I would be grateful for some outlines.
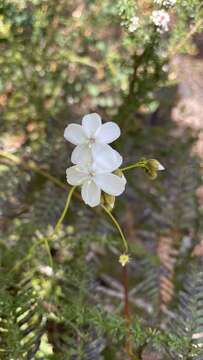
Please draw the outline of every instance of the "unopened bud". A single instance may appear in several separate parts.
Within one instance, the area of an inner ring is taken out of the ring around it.
[[[119,262],[124,268],[126,264],[129,263],[129,256],[127,254],[124,254],[120,255],[119,260]]]
[[[106,208],[110,211],[112,211],[114,207],[115,203],[115,196],[107,194],[108,193],[104,193],[103,196],[103,202]]]
[[[124,176],[122,170],[118,169],[114,171],[114,174],[120,177],[123,177]]]
[[[157,173],[158,171],[162,171],[166,169],[164,167],[158,160],[154,159],[150,159],[146,161],[146,165],[145,170],[148,176],[152,179],[156,179],[158,174]]]

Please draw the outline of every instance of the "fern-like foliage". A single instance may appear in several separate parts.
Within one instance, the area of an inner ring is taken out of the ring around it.
[[[135,274],[135,282],[134,287],[131,291],[131,295],[135,298],[140,297],[146,301],[146,310],[150,310],[151,305],[153,309],[150,321],[156,323],[162,321],[168,310],[179,285],[184,280],[182,271],[185,267],[190,259],[190,255],[196,243],[201,231],[201,225],[199,219],[201,215],[196,195],[196,190],[201,183],[200,175],[197,160],[190,152],[189,144],[192,144],[192,138],[185,134],[185,138],[175,141],[172,137],[165,139],[173,128],[167,128],[154,127],[149,130],[145,128],[138,135],[132,144],[128,143],[128,154],[137,154],[138,159],[145,146],[145,151],[160,159],[167,168],[165,174],[161,175],[155,182],[141,181],[141,176],[143,179],[143,172],[136,173],[136,177],[129,177],[129,182],[132,187],[128,191],[129,202],[131,202],[131,211],[134,223],[134,234],[131,240],[132,244],[132,250],[135,255],[135,259],[132,263],[132,274]],[[145,137],[149,137],[149,131],[151,136],[156,139],[154,143],[150,141],[145,141]],[[130,156],[129,163],[132,159]]]
[[[6,360],[15,359],[24,359],[29,360],[34,359],[40,347],[41,338],[44,332],[45,326],[43,315],[42,306],[31,283],[30,279],[22,282],[17,286],[14,286],[1,289],[0,294],[0,352],[3,356],[1,358]]]
[[[174,335],[183,339],[184,339],[184,346],[179,354],[171,352],[171,358],[175,360],[176,358],[187,360],[203,360],[203,273],[201,264],[193,264],[189,269],[183,283],[183,288],[180,292],[178,299],[178,307],[173,319],[170,327]]]

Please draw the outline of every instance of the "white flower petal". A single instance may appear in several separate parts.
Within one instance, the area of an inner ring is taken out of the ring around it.
[[[92,153],[90,147],[87,145],[89,144],[84,144],[76,146],[72,153],[71,158],[72,163],[75,164],[86,164],[91,162],[92,158]]]
[[[66,173],[67,182],[71,185],[75,186],[76,185],[81,185],[88,177],[88,173],[84,170],[79,167],[80,166],[75,165],[73,167],[67,168]]]
[[[122,163],[122,156],[115,150],[111,148],[111,146],[104,144],[102,144],[96,143],[92,145],[92,155],[94,163],[93,162],[93,167],[95,171],[101,173],[108,172],[112,172],[117,169],[119,168]]]
[[[95,181],[98,186],[105,192],[108,194],[116,196],[118,196],[122,193],[123,193],[125,189],[126,181],[125,177],[120,177],[116,175],[112,174],[97,174],[95,177]]]
[[[81,125],[75,124],[70,124],[65,128],[64,135],[65,139],[72,143],[72,144],[77,145],[84,143],[87,139],[87,138],[83,129]]]
[[[94,137],[94,136],[97,130],[98,131],[102,124],[101,119],[101,117],[96,113],[90,113],[92,114],[85,115],[82,120],[82,126],[87,137],[90,138]]]
[[[90,207],[94,207],[99,205],[101,200],[101,190],[94,181],[90,180],[87,180],[82,186],[81,194],[82,198],[86,204],[90,206]]]
[[[119,127],[116,123],[112,122],[108,122],[104,124],[103,124],[96,134],[96,141],[100,142],[101,143],[107,144],[111,143],[116,140],[120,136],[121,132]]]

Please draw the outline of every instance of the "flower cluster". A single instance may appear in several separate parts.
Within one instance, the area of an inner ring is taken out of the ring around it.
[[[123,175],[119,176],[114,172],[119,168],[122,163],[122,158],[120,154],[109,145],[120,136],[120,129],[117,124],[113,122],[108,122],[102,125],[101,117],[95,113],[90,113],[92,114],[85,115],[82,120],[82,125],[75,124],[71,124],[66,127],[64,134],[64,138],[76,146],[71,155],[71,160],[74,165],[68,168],[66,171],[67,182],[71,185],[76,186],[81,186],[81,194],[82,198],[87,205],[94,207],[101,203],[101,191],[102,191],[112,196],[119,196],[125,190],[126,180]]]
[[[167,7],[171,7],[175,6],[176,2],[176,0],[154,0],[154,3],[158,5]]]
[[[136,31],[139,25],[139,17],[135,16],[133,16],[130,20],[130,25],[129,23],[128,30],[129,32],[133,32]]]
[[[163,6],[170,7],[172,7],[176,5],[176,0],[164,0],[163,2]]]
[[[161,33],[167,32],[169,29],[170,16],[169,15],[165,10],[154,10],[152,13],[152,18],[151,16],[152,21],[157,28],[157,31]]]

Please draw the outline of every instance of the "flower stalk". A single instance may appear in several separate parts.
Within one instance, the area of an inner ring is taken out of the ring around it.
[[[126,341],[125,348],[127,353],[130,358],[130,359],[137,360],[137,359],[133,353],[132,348],[132,346],[130,340],[131,333],[130,332],[130,312],[129,308],[128,289],[128,277],[127,266],[126,266],[129,261],[129,256],[127,255],[128,251],[128,244],[124,234],[118,222],[112,214],[110,210],[103,205],[101,205],[104,210],[108,215],[112,221],[119,233],[123,242],[124,250],[124,254],[121,255],[119,261],[121,263],[123,270],[123,278],[124,298],[124,312],[126,331]]]
[[[130,337],[130,313],[129,308],[128,289],[128,275],[127,266],[124,266],[122,269],[123,274],[123,278],[124,296],[124,314],[125,318],[126,334],[126,341],[125,346],[127,354],[131,357],[133,355],[132,352],[131,345],[129,337]]]
[[[69,208],[70,202],[73,194],[76,188],[76,186],[73,186],[70,190],[68,194],[68,195],[67,199],[66,204],[62,213],[58,221],[57,222],[57,223],[54,230],[54,234],[57,233],[60,228],[61,225],[66,215]]]
[[[130,359],[135,360],[139,360],[139,359],[133,351],[131,339],[131,332],[130,327],[131,321],[130,317],[129,298],[129,282],[128,269],[126,265],[122,268],[123,275],[123,279],[124,297],[124,313],[125,319],[126,333],[126,337],[125,346],[126,352]]]
[[[58,221],[57,222],[55,227],[51,235],[48,237],[43,238],[42,240],[44,240],[45,247],[47,251],[49,258],[50,267],[53,269],[53,261],[50,248],[49,246],[49,242],[58,232],[65,217],[68,211],[70,204],[72,196],[76,188],[76,186],[73,186],[69,192],[68,195],[66,203],[63,211]]]
[[[142,168],[146,169],[146,160],[142,160],[137,162],[133,164],[132,164],[120,169],[123,173],[124,172],[132,169],[138,168]]]
[[[107,209],[109,208],[105,207],[107,206],[101,205],[104,210],[108,215],[111,219],[113,223],[118,231],[121,237],[123,244],[124,248],[124,252],[128,253],[128,244],[124,234],[118,222],[112,214],[110,210]]]
[[[126,167],[120,169],[121,172],[123,172],[136,168],[143,168],[145,172],[151,180],[152,180],[156,179],[158,175],[158,171],[162,171],[166,169],[164,167],[158,160],[154,159],[144,159]]]

